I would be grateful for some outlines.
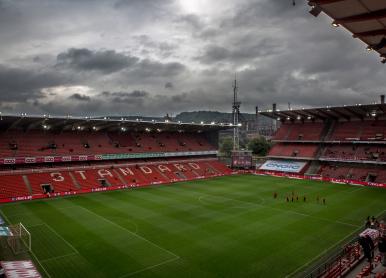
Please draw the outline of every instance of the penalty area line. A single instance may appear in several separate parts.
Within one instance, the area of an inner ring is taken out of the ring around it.
[[[30,251],[29,251],[31,254],[35,259],[46,274],[48,277],[49,278],[53,277],[49,274],[49,273],[44,267],[35,254],[32,250],[32,247]],[[4,211],[0,210],[0,213],[4,218],[7,222],[8,224],[12,224],[11,223],[8,218],[3,212]]]
[[[98,217],[108,223],[117,227],[122,230],[123,230],[132,235],[152,245],[174,257],[174,259],[179,259],[180,257],[176,254],[171,251],[166,249],[151,241],[137,234],[118,224],[96,213],[82,206],[80,206],[78,207]]]
[[[46,263],[46,262],[58,259],[60,259],[70,256],[79,255],[79,253],[72,252],[72,253],[67,254],[58,256],[52,257],[45,259],[41,260],[42,263]]]
[[[329,251],[337,246],[356,233],[357,233],[362,230],[359,227],[351,233],[339,241],[337,243],[326,249],[320,254],[315,257],[304,264],[296,269],[292,272],[286,275],[285,278],[288,278],[297,273],[298,271],[314,262],[325,254]],[[382,214],[386,212],[386,210],[383,210],[376,216],[377,218],[381,216]],[[315,267],[313,270],[318,267]]]
[[[180,259],[180,257],[174,257],[176,258],[169,259],[157,264],[150,266],[144,268],[127,274],[125,274],[119,277],[119,278],[123,278],[132,276],[136,274],[141,273],[148,270],[158,267],[162,265],[170,263],[176,261]]]

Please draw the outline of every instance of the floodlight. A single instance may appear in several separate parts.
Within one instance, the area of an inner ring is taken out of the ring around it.
[[[331,23],[332,26],[336,28],[340,26],[339,24],[334,21],[334,22]]]

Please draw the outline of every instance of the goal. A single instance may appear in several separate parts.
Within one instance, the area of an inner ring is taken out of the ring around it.
[[[27,252],[31,251],[31,235],[30,233],[21,222],[17,224],[11,225],[9,227],[10,233],[7,239],[8,244],[11,248],[14,254],[26,253]]]

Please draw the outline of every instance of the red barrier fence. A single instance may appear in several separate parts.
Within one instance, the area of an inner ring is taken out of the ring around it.
[[[210,176],[202,176],[194,178],[187,179],[183,179],[167,181],[160,181],[148,183],[136,183],[128,184],[117,186],[113,186],[92,188],[61,192],[43,194],[38,194],[0,199],[0,203],[5,203],[21,201],[40,199],[44,199],[49,198],[76,195],[95,192],[99,192],[119,190],[127,189],[146,186],[154,185],[169,184],[177,182],[189,181],[217,177],[229,175],[230,174],[214,174]],[[231,174],[236,174],[235,172]]]
[[[355,180],[345,179],[341,179],[325,177],[318,175],[309,176],[290,173],[280,172],[268,171],[260,170],[256,170],[254,173],[258,175],[266,175],[280,177],[285,177],[295,179],[310,180],[323,181],[342,184],[359,185],[361,186],[380,187],[386,188],[386,184],[384,183],[367,182]]]

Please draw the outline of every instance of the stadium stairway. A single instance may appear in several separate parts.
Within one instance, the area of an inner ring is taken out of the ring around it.
[[[386,277],[386,267],[382,266],[381,261],[380,263],[381,257],[378,251],[376,250],[374,255],[373,268],[373,269],[370,268],[370,264],[364,259],[358,264],[348,273],[343,277],[348,278],[362,278],[369,277],[382,278]]]

